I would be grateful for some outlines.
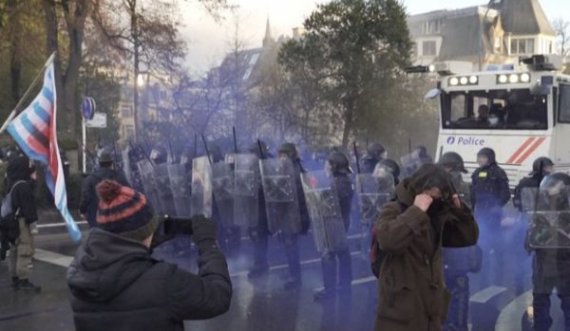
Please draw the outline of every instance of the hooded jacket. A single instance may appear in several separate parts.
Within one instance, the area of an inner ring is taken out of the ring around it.
[[[124,186],[130,186],[125,176],[122,172],[108,168],[100,168],[87,177],[83,183],[82,187],[80,207],[80,212],[85,215],[90,226],[95,228],[96,224],[96,217],[99,200],[96,192],[96,188],[99,183],[106,179],[113,180]]]
[[[72,294],[71,301],[76,331],[122,331],[126,330],[153,331],[184,330],[183,320],[211,318],[223,314],[229,309],[232,289],[226,263],[222,253],[215,247],[202,252],[198,261],[199,276],[180,269],[175,265],[157,261],[152,259],[147,248],[140,243],[100,229],[94,228],[78,250],[67,274],[68,284]]]
[[[13,210],[17,212],[16,216],[19,217],[24,218],[28,224],[38,221],[38,218],[34,194],[33,184],[31,178],[33,170],[30,167],[29,159],[24,156],[19,156],[9,162],[7,170],[8,188],[7,193],[13,188],[12,193],[12,198]]]
[[[474,172],[472,176],[472,202],[476,210],[482,210],[491,211],[505,206],[511,198],[508,177],[503,169],[497,164],[495,152],[492,149],[484,148],[477,154],[486,156],[489,160],[489,165],[481,167]]]
[[[441,331],[441,326],[446,318],[449,300],[449,294],[444,285],[442,254],[442,247],[465,247],[475,245],[478,239],[478,227],[469,209],[464,204],[461,209],[445,204],[431,216],[413,205],[415,196],[409,186],[410,180],[406,178],[396,189],[396,201],[388,204],[383,208],[376,226],[376,234],[380,247],[386,254],[380,271],[379,302],[376,326],[376,331]]]

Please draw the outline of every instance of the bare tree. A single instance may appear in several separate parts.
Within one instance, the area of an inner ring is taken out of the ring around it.
[[[553,22],[553,26],[557,36],[558,50],[561,56],[565,59],[570,55],[570,22],[564,19],[560,18]]]

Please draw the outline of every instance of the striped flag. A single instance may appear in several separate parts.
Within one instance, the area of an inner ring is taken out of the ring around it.
[[[30,105],[8,124],[7,130],[20,147],[30,159],[37,161],[46,166],[46,183],[54,198],[55,205],[61,213],[66,223],[71,238],[77,242],[81,239],[81,233],[68,209],[64,173],[57,140],[57,102],[56,87],[54,77],[54,67],[53,60],[49,61],[44,73],[43,86],[40,92]]]

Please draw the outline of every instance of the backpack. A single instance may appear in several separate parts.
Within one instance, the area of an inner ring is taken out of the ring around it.
[[[17,217],[19,210],[14,211],[14,209],[12,197],[12,193],[16,186],[20,184],[25,183],[25,181],[17,181],[13,186],[10,191],[2,200],[0,210],[0,230],[4,232],[8,237],[9,240],[16,240],[19,236],[19,227]]]
[[[371,238],[372,238],[371,242],[370,257],[371,268],[373,275],[377,278],[379,278],[382,264],[386,256],[386,252],[385,252],[380,248],[378,240],[376,234],[376,224],[372,228]],[[403,213],[407,207],[403,204],[399,202],[400,209],[400,213]]]

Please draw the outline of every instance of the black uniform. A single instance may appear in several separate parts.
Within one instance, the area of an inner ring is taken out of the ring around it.
[[[250,239],[252,240],[254,252],[254,259],[253,266],[248,275],[249,278],[254,278],[264,274],[269,270],[269,266],[267,258],[269,231],[267,216],[265,197],[262,185],[259,185],[258,198],[259,209],[257,226],[248,230]],[[267,151],[267,147],[263,143],[259,142],[251,146],[250,151],[256,155],[261,160],[274,157]]]
[[[451,294],[451,299],[447,319],[444,325],[444,330],[449,331],[467,331],[468,327],[470,288],[469,283],[470,281],[468,273],[473,272],[478,272],[481,267],[482,257],[480,253],[480,249],[476,246],[461,248],[443,248],[444,273],[446,285]],[[452,183],[463,201],[467,206],[471,206],[471,195],[469,185],[463,181],[461,172],[453,170],[450,174]]]
[[[567,243],[558,248],[535,248],[533,260],[533,275],[532,279],[533,287],[534,331],[549,331],[553,323],[550,313],[551,302],[550,297],[555,288],[561,301],[561,306],[564,316],[565,326],[564,330],[570,331],[570,247]],[[570,223],[570,206],[568,202],[568,194],[567,187],[570,187],[570,177],[565,174],[555,174],[545,178],[541,186],[541,194],[536,207],[537,211],[554,212],[557,216],[557,223],[561,225]],[[552,195],[550,188],[560,184],[566,187]],[[535,221],[540,221],[540,215]]]

